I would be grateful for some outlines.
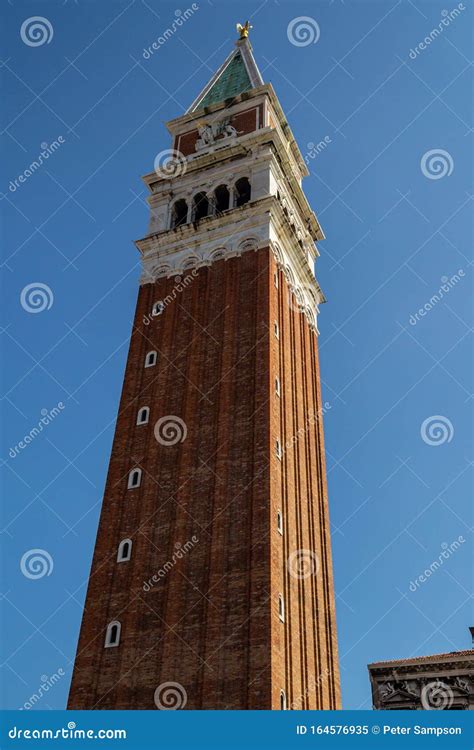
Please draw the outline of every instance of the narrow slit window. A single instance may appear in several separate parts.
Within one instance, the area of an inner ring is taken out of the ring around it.
[[[281,690],[280,693],[280,709],[282,710],[287,710],[286,694],[284,690]]]
[[[275,320],[274,325],[274,333],[276,338],[279,339],[279,327],[277,322]]]
[[[150,411],[149,407],[145,406],[141,408],[140,408],[137,415],[137,419],[136,424],[138,425],[142,425],[148,423],[149,419],[149,415]]]
[[[278,376],[275,379],[275,392],[278,397],[281,395],[280,381]]]
[[[275,442],[275,449],[276,455],[279,460],[281,460],[282,456],[282,450],[280,441],[277,439]]]
[[[137,468],[131,470],[129,474],[128,481],[128,489],[136,488],[140,486],[142,473],[141,469]]]
[[[278,290],[279,286],[278,272],[274,272],[273,278],[274,282],[274,285]]]
[[[282,511],[278,509],[277,514],[277,530],[282,536],[283,534],[283,518]]]
[[[129,539],[125,539],[120,542],[118,549],[117,558],[117,562],[122,562],[131,560],[132,541]]]
[[[119,621],[112,621],[107,627],[105,642],[105,648],[116,647],[118,646],[120,641],[121,625]]]
[[[278,610],[279,618],[283,623],[285,620],[285,609],[283,596],[280,594],[278,598]]]

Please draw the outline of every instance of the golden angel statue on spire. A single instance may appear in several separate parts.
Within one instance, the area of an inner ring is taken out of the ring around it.
[[[252,27],[254,26],[250,25],[249,21],[247,20],[243,26],[239,23],[236,24],[237,31],[238,31],[240,35],[240,39],[244,39],[248,38],[250,29],[254,28]]]

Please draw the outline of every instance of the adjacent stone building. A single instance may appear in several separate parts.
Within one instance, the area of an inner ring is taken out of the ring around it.
[[[368,665],[372,692],[373,708],[379,710],[474,710],[474,649],[469,650],[374,663]]]
[[[172,144],[155,158],[155,169],[143,179],[149,191],[150,221],[147,235],[136,243],[142,258],[143,272],[68,705],[75,709],[340,709],[340,696],[330,532],[322,416],[331,406],[322,402],[318,357],[317,314],[324,297],[314,275],[317,241],[325,237],[300,185],[308,171],[272,86],[263,82],[252,53],[246,24],[233,51],[185,114],[168,123]]]

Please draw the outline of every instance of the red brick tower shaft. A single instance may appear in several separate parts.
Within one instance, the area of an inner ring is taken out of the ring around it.
[[[144,267],[70,693],[68,708],[127,709],[179,708],[198,709],[332,709],[341,707],[323,435],[316,318],[323,295],[314,277],[315,240],[325,237],[301,190],[301,178],[308,172],[271,86],[263,84],[247,39],[242,40],[184,116],[169,123],[176,160],[146,177],[151,213],[149,233],[138,244]]]

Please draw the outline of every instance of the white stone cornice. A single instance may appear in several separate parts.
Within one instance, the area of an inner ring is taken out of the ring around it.
[[[315,278],[308,256],[300,246],[293,227],[290,223],[280,203],[275,196],[269,196],[228,211],[217,217],[206,217],[196,224],[185,225],[174,230],[148,236],[135,243],[142,254],[143,264],[142,284],[151,283],[159,278],[182,275],[189,270],[212,265],[215,261],[240,256],[245,252],[266,247],[270,249],[287,279],[291,295],[290,304],[301,313],[305,314],[311,327],[317,332],[317,318],[320,303],[326,300]]]

